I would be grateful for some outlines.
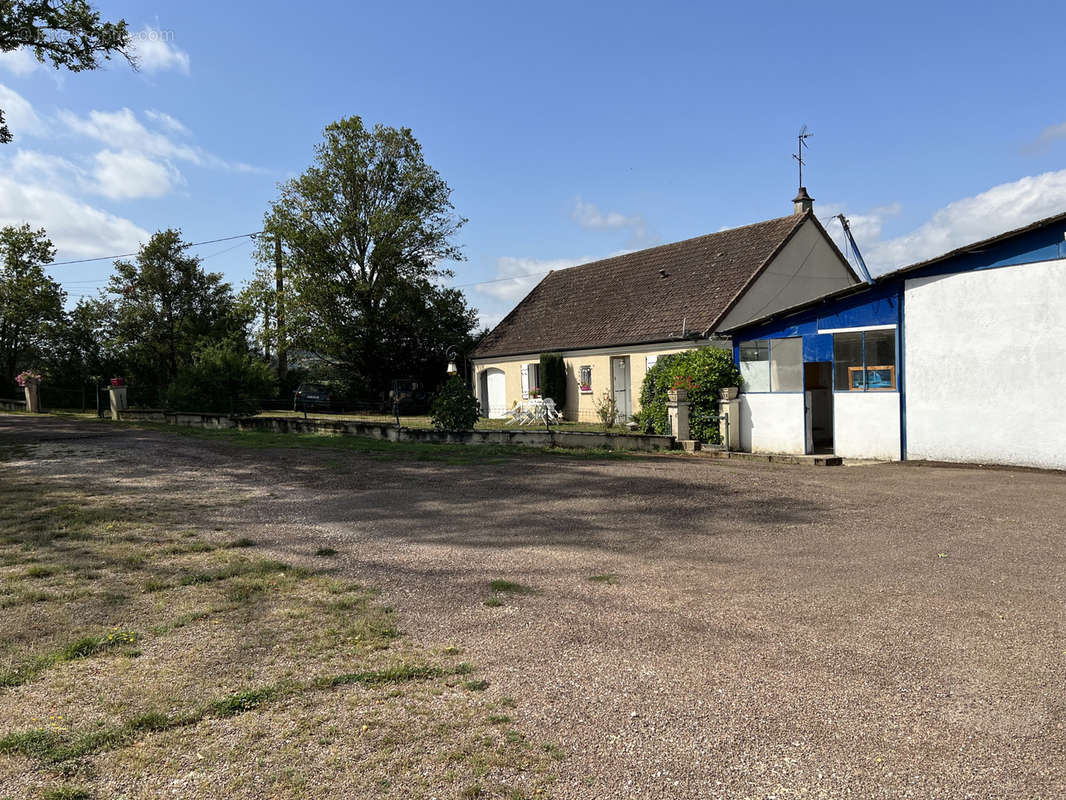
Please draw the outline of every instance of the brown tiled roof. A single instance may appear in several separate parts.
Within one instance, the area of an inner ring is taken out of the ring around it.
[[[549,273],[480,343],[473,355],[478,358],[665,341],[680,337],[683,325],[687,332],[708,332],[771,257],[782,247],[809,214],[788,216],[668,244]]]

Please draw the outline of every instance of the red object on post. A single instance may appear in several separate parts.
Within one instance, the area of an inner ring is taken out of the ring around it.
[[[112,386],[124,386],[124,378],[117,377],[111,379],[110,384]]]

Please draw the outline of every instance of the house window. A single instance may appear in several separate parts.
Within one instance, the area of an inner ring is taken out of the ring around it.
[[[539,363],[532,363],[528,365],[528,374],[529,390],[531,394],[535,393],[539,395],[540,390],[539,371]]]
[[[584,394],[588,394],[592,393],[592,370],[591,366],[580,366],[578,374],[579,391]]]
[[[897,389],[896,366],[896,331],[892,329],[838,333],[834,334],[834,387],[836,391],[893,391]]]
[[[646,357],[646,371],[650,370],[656,363],[658,359],[658,355],[651,355]]]
[[[802,338],[798,337],[754,340],[739,344],[740,360],[740,368],[745,392],[751,393],[762,392],[803,392]]]
[[[740,361],[740,369],[745,392],[770,392],[769,347],[769,340],[754,340],[741,343],[739,347]]]

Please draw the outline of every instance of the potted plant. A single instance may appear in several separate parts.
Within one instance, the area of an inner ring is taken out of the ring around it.
[[[724,387],[720,389],[720,399],[724,401],[730,401],[737,398],[739,391],[739,387]]]
[[[42,378],[41,373],[31,370],[26,370],[17,375],[15,380],[18,385],[24,389],[26,404],[26,411],[36,414],[39,410],[39,397],[38,388]]]
[[[689,376],[678,376],[674,380],[668,392],[668,398],[670,402],[674,403],[687,401],[688,392],[699,387]]]

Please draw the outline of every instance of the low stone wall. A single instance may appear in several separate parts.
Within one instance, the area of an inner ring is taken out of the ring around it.
[[[24,400],[6,399],[0,399],[0,410],[13,411],[22,411],[26,409],[26,404]]]
[[[339,420],[305,419],[290,417],[246,417],[143,409],[119,411],[120,420],[154,422],[214,429],[233,429],[283,433],[349,435],[380,440],[464,444],[490,444],[538,447],[595,448],[646,452],[672,449],[675,441],[671,436],[618,434],[561,430],[552,431],[516,429],[460,431],[442,431],[400,427],[384,423]]]

